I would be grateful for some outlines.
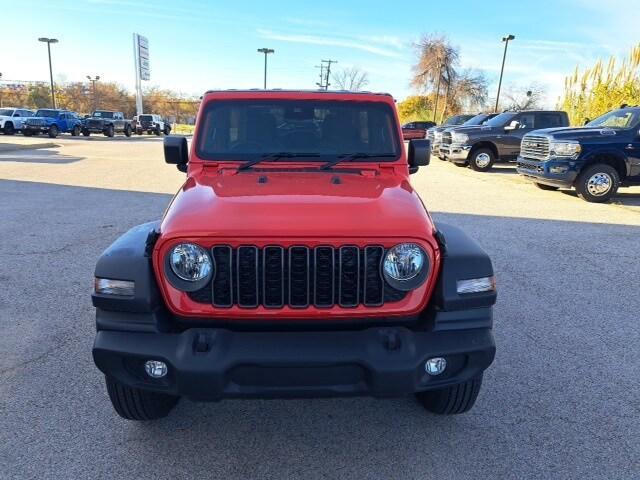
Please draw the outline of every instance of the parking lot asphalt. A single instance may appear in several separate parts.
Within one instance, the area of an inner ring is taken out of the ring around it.
[[[624,189],[611,205],[588,204],[570,193],[540,191],[519,177],[509,165],[484,175],[435,160],[411,179],[435,218],[461,227],[480,242],[492,257],[499,281],[499,296],[495,311],[496,361],[488,371],[476,407],[464,416],[440,417],[426,413],[413,399],[238,400],[207,404],[182,401],[167,419],[145,425],[121,420],[111,408],[102,378],[90,359],[95,326],[90,298],[95,261],[104,248],[131,226],[160,217],[184,176],[163,162],[161,140],[151,137],[109,140],[57,138],[55,148],[0,151],[0,479],[84,478],[403,478],[579,478],[636,479],[640,470],[640,321],[640,261],[640,188]],[[15,137],[0,137],[0,143],[37,143],[51,140]]]

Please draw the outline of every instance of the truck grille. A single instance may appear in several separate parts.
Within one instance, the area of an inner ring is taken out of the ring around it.
[[[450,145],[452,142],[452,133],[450,132],[446,132],[445,130],[442,135],[441,144],[446,145]]]
[[[539,160],[547,160],[549,157],[549,139],[543,136],[525,135],[521,143],[521,156],[527,158],[531,158]]]
[[[103,124],[102,120],[95,120],[89,119],[87,122],[87,126],[91,128],[101,128]]]
[[[381,272],[381,264],[386,250],[381,246],[373,245],[362,248],[355,246],[320,246],[313,248],[305,246],[293,246],[286,248],[279,246],[242,246],[235,248],[224,245],[216,245],[211,250],[215,265],[215,275],[213,281],[200,290],[188,293],[191,299],[200,303],[209,303],[218,308],[237,306],[244,308],[256,308],[260,306],[277,309],[285,306],[302,309],[310,307],[327,308],[338,306],[346,308],[362,305],[370,307],[380,306],[387,302],[400,301],[407,294],[385,285]]]

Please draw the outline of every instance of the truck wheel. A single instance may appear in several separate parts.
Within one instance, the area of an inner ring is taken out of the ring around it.
[[[128,420],[145,421],[159,419],[167,416],[179,400],[179,397],[144,390],[127,386],[120,383],[108,377],[105,377],[108,394],[115,411],[123,418]]]
[[[85,137],[89,137],[90,135],[90,131],[86,129],[84,129],[83,128],[82,133]]]
[[[14,135],[15,131],[15,129],[13,123],[9,122],[7,122],[4,127],[4,134],[7,135]]]
[[[540,183],[534,182],[534,185],[538,188],[542,190],[549,191],[556,191],[560,188],[558,187],[557,187]]]
[[[104,135],[111,138],[114,137],[115,133],[114,127],[113,125],[109,125],[105,130],[105,131]]]
[[[416,393],[417,400],[430,412],[443,415],[458,414],[464,413],[472,408],[477,398],[482,382],[482,375],[463,383],[441,389]]]
[[[164,132],[165,135],[169,135],[171,130],[171,127],[169,125],[165,125]]]
[[[480,172],[485,172],[490,170],[495,161],[495,157],[493,151],[487,148],[481,148],[472,152],[469,159],[469,164],[473,170]]]
[[[130,137],[131,137],[132,133],[132,130],[130,125],[126,125],[125,128],[124,132],[125,136]]]
[[[162,132],[159,126],[156,126],[154,132],[156,136],[160,136]]]
[[[48,131],[48,136],[51,138],[56,138],[58,134],[58,127],[55,125],[51,125],[51,126]]]
[[[608,201],[611,197],[615,195],[620,185],[620,177],[618,171],[610,165],[606,164],[597,164],[589,167],[581,173],[575,183],[575,187],[579,197],[588,202],[595,203],[603,203]]]
[[[33,132],[27,129],[23,129],[23,135],[27,137],[31,137],[33,134]]]
[[[74,136],[79,136],[80,134],[80,127],[76,125],[77,126],[74,126],[71,132],[71,135]]]

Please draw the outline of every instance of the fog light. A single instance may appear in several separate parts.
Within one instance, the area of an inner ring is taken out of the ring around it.
[[[145,362],[144,367],[147,374],[149,376],[152,378],[161,378],[166,375],[168,370],[167,366],[164,362],[155,360],[149,360]]]
[[[430,375],[435,376],[443,373],[446,368],[447,363],[445,358],[441,357],[435,357],[427,360],[425,364],[425,371]]]

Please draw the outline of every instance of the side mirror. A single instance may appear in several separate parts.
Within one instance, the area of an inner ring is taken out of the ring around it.
[[[588,125],[586,124],[590,123],[591,120],[589,118],[585,118],[584,121],[583,125]]]
[[[520,122],[516,121],[518,120],[514,120],[508,125],[504,127],[505,131],[510,131],[518,129],[520,126]]]
[[[408,157],[409,173],[412,174],[417,172],[420,166],[428,166],[430,161],[431,147],[430,139],[417,139],[415,140],[410,140],[408,148]]]
[[[92,117],[88,114],[86,114],[82,117],[85,119],[91,118]]]
[[[167,136],[164,140],[164,148],[165,162],[168,164],[172,164],[176,165],[177,169],[182,172],[186,172],[188,161],[188,146],[186,137],[182,136]]]

